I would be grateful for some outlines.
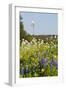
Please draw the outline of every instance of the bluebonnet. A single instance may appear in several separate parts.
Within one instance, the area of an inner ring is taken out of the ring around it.
[[[55,59],[53,62],[53,63],[56,68],[57,70],[58,68],[58,63]]]
[[[24,75],[24,67],[22,67],[21,72],[22,75]]]
[[[50,70],[52,70],[53,62],[52,60],[50,63]]]
[[[42,68],[46,68],[46,67],[48,64],[48,60],[44,58],[42,58],[42,59],[38,61],[39,65],[40,73],[42,69]]]
[[[47,66],[48,64],[48,60],[46,58],[45,61],[44,66]]]
[[[48,60],[43,58],[41,60],[41,65],[45,66],[43,67],[47,66],[48,62]]]
[[[52,69],[53,64],[56,68],[57,70],[58,68],[58,62],[52,58],[51,62],[50,63],[50,67],[51,71]]]
[[[43,57],[41,60],[41,65],[44,65],[45,61],[45,59]]]
[[[50,62],[50,70],[52,70],[52,67],[54,63],[53,56],[52,59]]]

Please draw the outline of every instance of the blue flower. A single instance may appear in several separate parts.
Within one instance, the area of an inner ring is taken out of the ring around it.
[[[44,65],[45,61],[45,59],[43,57],[41,60],[41,65]]]
[[[58,63],[55,59],[53,62],[53,63],[56,68],[57,70],[58,68]]]
[[[24,67],[22,67],[21,72],[22,75],[24,75]]]
[[[56,68],[57,70],[58,68],[58,62],[52,58],[52,59],[50,63],[50,69],[52,69],[53,64]]]
[[[48,64],[48,60],[46,59],[45,59],[44,66],[45,68]]]
[[[45,67],[48,65],[48,60],[43,58],[41,60],[41,65]]]
[[[53,62],[52,60],[50,63],[50,70],[52,70]]]

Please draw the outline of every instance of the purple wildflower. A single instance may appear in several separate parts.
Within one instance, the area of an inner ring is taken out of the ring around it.
[[[43,57],[41,60],[41,65],[44,65],[45,61],[45,59]]]
[[[48,60],[46,59],[45,59],[44,66],[45,68],[48,64]]]
[[[41,65],[45,67],[47,66],[48,62],[48,60],[43,58],[41,61]]]
[[[22,75],[24,75],[24,67],[22,67],[21,72]]]
[[[52,69],[53,64],[56,68],[57,69],[58,69],[58,65],[57,61],[52,58],[51,62],[50,63],[50,69]]]
[[[58,62],[54,60],[53,63],[56,68],[57,70],[58,68]]]
[[[53,62],[52,60],[50,63],[50,70],[52,70]]]

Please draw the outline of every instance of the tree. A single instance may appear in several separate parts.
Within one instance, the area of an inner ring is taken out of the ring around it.
[[[23,20],[22,22],[23,19],[21,15],[20,16],[20,46],[22,42],[23,37],[25,39],[26,34],[27,34],[25,30],[24,29]]]
[[[25,31],[24,29],[23,20],[22,22],[23,19],[20,15],[20,46],[22,42],[22,39],[25,39],[29,41],[29,43],[32,39],[32,36]]]

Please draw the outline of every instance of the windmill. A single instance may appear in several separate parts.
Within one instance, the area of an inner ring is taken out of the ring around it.
[[[32,23],[33,35],[33,37],[35,32],[34,31],[35,25],[35,21],[32,21]]]

